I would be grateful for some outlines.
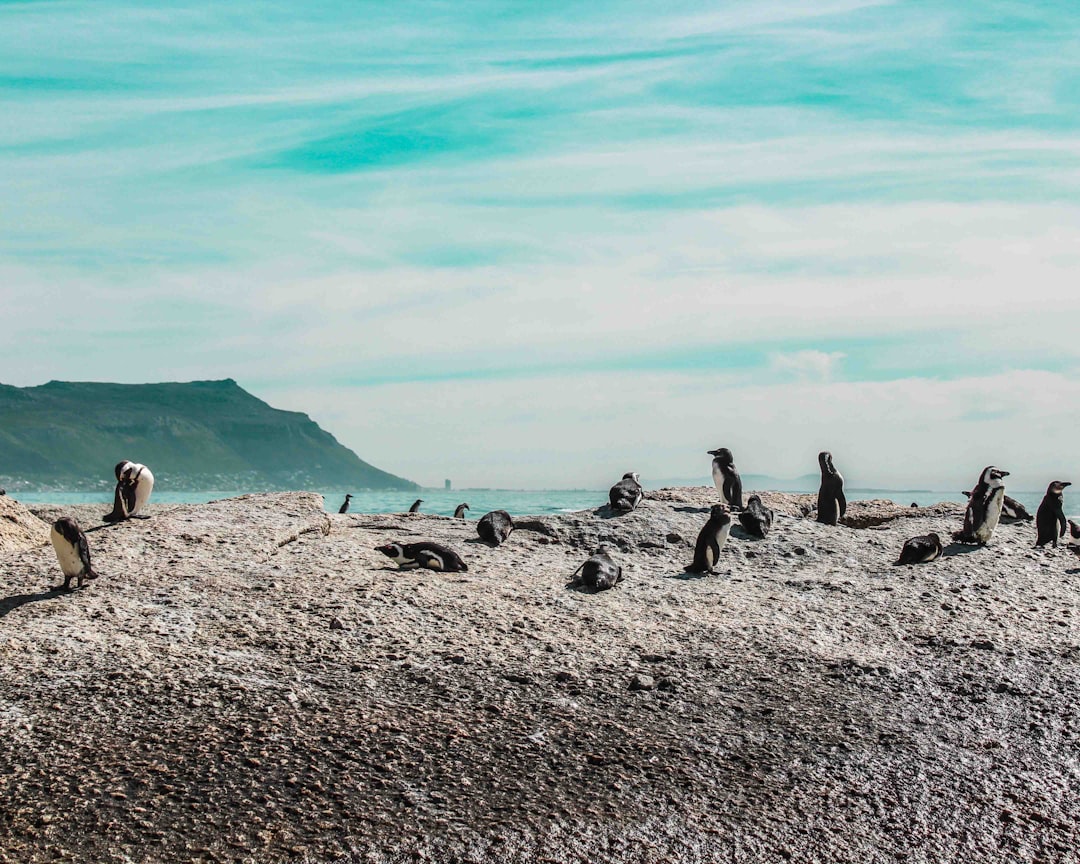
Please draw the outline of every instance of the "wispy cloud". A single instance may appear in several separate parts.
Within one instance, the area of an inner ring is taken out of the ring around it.
[[[578,401],[637,379],[653,399],[637,408],[690,422],[703,393],[686,398],[665,395],[721,381],[726,406],[736,405],[745,424],[791,426],[746,395],[761,387],[791,397],[917,380],[936,392],[960,380],[998,381],[1015,371],[1066,376],[1080,365],[1070,321],[1080,312],[1074,277],[1080,264],[1080,88],[1076,87],[1080,10],[1072,5],[733,2],[703,13],[699,4],[141,4],[106,0],[87,11],[72,3],[0,4],[0,362],[11,383],[36,383],[51,376],[134,380],[234,376],[301,409],[314,381],[335,399],[366,404],[376,391],[459,401],[494,435],[530,421],[579,445]],[[527,409],[496,411],[498,400],[532,402],[545,383],[590,377],[592,391],[574,392],[551,384],[541,422]],[[1036,397],[1002,406],[979,391],[1002,430]],[[659,430],[624,422],[626,445],[655,444]],[[373,431],[354,419],[343,420],[366,456]],[[956,431],[987,416],[956,415]],[[387,422],[412,423],[406,410],[386,415]]]

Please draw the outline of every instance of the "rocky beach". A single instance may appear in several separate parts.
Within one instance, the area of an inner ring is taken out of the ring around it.
[[[962,523],[959,504],[914,508],[883,502],[852,502],[844,525],[829,528],[806,517],[814,496],[761,493],[778,518],[765,541],[734,528],[714,577],[683,573],[716,492],[702,487],[652,491],[635,512],[613,517],[606,506],[581,513],[516,519],[517,529],[500,549],[478,542],[475,522],[426,515],[325,514],[321,496],[305,493],[258,494],[201,505],[150,505],[151,518],[103,527],[101,506],[51,507],[0,501],[0,859],[23,862],[450,862],[1074,862],[1080,842],[1080,559],[1064,547],[1035,550],[1032,524],[1001,525],[987,548],[952,545],[936,563],[893,567],[904,539],[935,530],[945,538]],[[47,534],[51,520],[71,513],[81,521],[101,578],[70,594],[55,589],[62,580]],[[465,558],[469,572],[400,571],[373,547],[392,540],[447,543]],[[626,579],[598,594],[566,587],[571,574],[601,541],[611,544]]]

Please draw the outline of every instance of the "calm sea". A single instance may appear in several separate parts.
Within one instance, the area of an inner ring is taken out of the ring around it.
[[[456,490],[432,489],[419,492],[371,492],[355,493],[350,505],[351,513],[390,513],[406,511],[417,497],[423,498],[420,512],[450,516],[458,504],[464,502],[470,505],[469,517],[475,519],[494,509],[503,509],[514,515],[537,515],[576,511],[599,506],[607,502],[607,490],[520,490],[468,489]],[[943,501],[964,503],[966,499],[960,493],[871,489],[852,489],[847,492],[849,500],[884,498],[903,504],[929,505]],[[112,492],[21,492],[11,497],[27,503],[76,504],[99,503],[108,510],[112,503]],[[181,503],[201,503],[246,494],[235,490],[217,490],[174,492],[155,489],[151,501],[158,504]],[[1010,495],[1025,505],[1034,515],[1044,493],[1009,492]],[[326,510],[336,513],[344,498],[344,492],[319,490],[324,495]],[[1066,490],[1066,513],[1080,521],[1080,495],[1071,497]]]

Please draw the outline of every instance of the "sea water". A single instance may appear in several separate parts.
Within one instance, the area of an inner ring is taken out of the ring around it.
[[[607,503],[607,490],[527,490],[465,489],[448,491],[442,488],[408,492],[392,491],[373,491],[353,493],[349,513],[404,513],[417,498],[424,499],[419,511],[423,513],[451,516],[459,503],[471,505],[466,517],[476,519],[493,509],[504,509],[512,515],[546,515],[592,509]],[[847,489],[847,500],[889,499],[901,505],[917,504],[922,506],[945,502],[967,503],[963,494],[928,490]],[[100,503],[106,511],[112,507],[112,492],[20,492],[11,496],[25,503],[74,504]],[[184,504],[201,503],[248,494],[242,490],[172,491],[155,488],[151,500],[154,504]],[[1022,503],[1034,515],[1043,496],[1041,492],[1010,492],[1010,496]],[[327,512],[336,513],[344,499],[345,491],[315,490],[323,495]],[[1080,521],[1080,493],[1070,497],[1066,489],[1065,511],[1072,518]]]

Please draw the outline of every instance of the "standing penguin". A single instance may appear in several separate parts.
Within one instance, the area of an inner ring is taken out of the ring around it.
[[[763,539],[767,536],[773,522],[774,514],[772,510],[764,507],[760,497],[756,494],[749,497],[745,510],[739,514],[738,518],[745,531],[753,536]]]
[[[953,534],[953,539],[962,543],[984,545],[988,542],[999,521],[1005,496],[1004,477],[1008,476],[1009,472],[998,469],[994,466],[987,466],[982,472],[978,483],[971,492],[966,510],[963,529]]]
[[[818,495],[817,512],[817,522],[829,525],[837,525],[839,520],[846,514],[846,498],[843,490],[844,478],[834,466],[831,453],[823,450],[818,457],[821,474],[821,481]]]
[[[706,452],[714,457],[712,464],[712,476],[721,500],[734,509],[743,509],[743,495],[741,478],[733,460],[733,455],[727,447]]]
[[[477,532],[479,537],[488,544],[496,547],[505,542],[514,529],[512,518],[506,510],[495,510],[484,515],[477,524]]]
[[[615,562],[610,553],[612,548],[607,544],[601,544],[587,560],[573,573],[568,587],[575,587],[581,585],[598,590],[610,589],[623,579],[622,568]]]
[[[719,503],[711,508],[709,520],[699,533],[696,542],[693,562],[683,569],[687,572],[692,573],[716,575],[715,567],[718,562],[720,553],[727,541],[731,527],[731,519],[725,505]]]
[[[351,499],[353,496],[350,494],[346,494],[345,498],[343,503],[339,509],[338,514],[346,514],[349,508]]]
[[[466,503],[460,503],[456,508],[454,512],[454,518],[465,520],[465,511],[470,509],[470,506]]]
[[[419,512],[420,506],[423,502],[423,499],[417,499],[410,507],[408,511],[410,513],[415,513]]]
[[[1051,541],[1056,549],[1060,537],[1064,537],[1068,527],[1068,521],[1065,516],[1063,508],[1063,490],[1072,484],[1067,481],[1053,481],[1049,485],[1037,511],[1036,521],[1037,535],[1036,547],[1040,547]]]
[[[73,578],[77,578],[77,587],[81,588],[85,579],[98,579],[98,574],[92,568],[88,543],[85,535],[75,519],[70,517],[62,517],[54,522],[50,532],[50,538],[65,579],[63,585],[64,590],[70,590],[70,583]]]
[[[114,494],[114,504],[113,511],[102,518],[107,522],[117,522],[135,517],[150,518],[140,513],[150,496],[154,483],[153,473],[144,465],[125,460],[116,464],[114,471],[117,481]]]
[[[625,513],[633,511],[644,497],[643,489],[639,482],[639,475],[635,472],[630,472],[623,475],[622,479],[609,490],[609,503],[612,511]]]

